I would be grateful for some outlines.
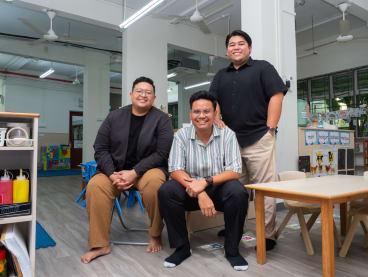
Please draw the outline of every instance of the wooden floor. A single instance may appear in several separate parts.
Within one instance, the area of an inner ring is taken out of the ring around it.
[[[39,178],[38,187],[37,219],[56,242],[56,246],[36,251],[36,277],[63,276],[102,276],[106,277],[115,276],[172,276],[179,277],[184,276],[271,276],[275,277],[300,276],[321,276],[322,269],[321,260],[321,225],[317,222],[311,232],[311,239],[317,253],[313,256],[308,256],[305,250],[304,244],[298,231],[286,228],[279,240],[276,248],[267,254],[267,265],[258,265],[256,261],[256,252],[253,247],[245,247],[242,243],[239,250],[249,263],[249,269],[245,272],[235,272],[224,257],[222,249],[209,252],[198,247],[202,245],[214,242],[223,243],[222,239],[215,236],[219,228],[195,233],[191,236],[191,246],[194,254],[181,265],[172,269],[167,269],[162,266],[163,261],[172,251],[168,245],[166,229],[163,234],[164,242],[164,250],[156,254],[145,253],[145,246],[113,246],[111,254],[97,259],[87,265],[80,263],[80,256],[87,250],[88,220],[86,211],[74,202],[80,190],[80,176],[67,176],[63,177],[53,177]],[[336,276],[368,276],[368,249],[363,249],[363,233],[359,225],[358,231],[346,258],[336,257]],[[148,240],[148,235],[144,233],[126,234],[122,233],[118,219],[114,216],[111,235],[112,239]],[[127,209],[127,222],[131,225],[148,226],[147,215],[143,214],[138,207]],[[255,220],[248,220],[247,231],[255,233]],[[278,213],[278,223],[287,214],[283,211]],[[297,223],[296,216],[290,223]]]

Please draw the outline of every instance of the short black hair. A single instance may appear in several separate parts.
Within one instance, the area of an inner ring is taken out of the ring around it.
[[[147,77],[143,76],[142,76],[138,78],[133,82],[132,91],[134,91],[135,86],[139,83],[143,82],[148,83],[151,85],[152,85],[154,94],[155,94],[155,86],[153,80]]]
[[[215,111],[216,109],[217,101],[215,97],[207,91],[203,90],[202,90],[195,93],[191,96],[189,101],[190,103],[190,109],[192,109],[193,102],[194,102],[201,99],[205,99],[211,101],[213,105]]]
[[[229,42],[230,38],[236,36],[240,36],[244,38],[250,47],[251,45],[252,47],[252,40],[250,36],[245,32],[241,30],[234,30],[229,34],[227,35],[225,43],[227,49]]]

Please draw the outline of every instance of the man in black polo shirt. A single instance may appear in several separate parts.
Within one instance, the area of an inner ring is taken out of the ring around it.
[[[226,41],[227,55],[232,63],[227,67],[220,70],[215,76],[211,85],[210,91],[218,100],[218,105],[216,121],[220,127],[226,125],[235,131],[240,146],[243,164],[241,180],[245,184],[275,181],[275,137],[277,130],[277,125],[281,115],[282,101],[287,89],[274,67],[265,60],[253,60],[250,56],[252,48],[252,40],[248,34],[237,29],[227,36]],[[274,198],[265,197],[266,250],[272,250],[276,244],[275,240],[276,226],[276,202]],[[222,121],[219,119],[222,114]]]

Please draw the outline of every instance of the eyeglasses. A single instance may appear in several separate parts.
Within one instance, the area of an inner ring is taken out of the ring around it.
[[[211,112],[212,111],[207,109],[202,111],[200,110],[194,110],[191,112],[195,115],[200,115],[202,113],[206,116],[210,114]]]
[[[149,90],[137,89],[133,92],[136,92],[138,95],[143,96],[149,96],[153,95],[153,91]]]

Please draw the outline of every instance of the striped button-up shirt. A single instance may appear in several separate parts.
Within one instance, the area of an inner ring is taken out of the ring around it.
[[[227,127],[220,130],[214,123],[212,134],[207,144],[203,144],[196,135],[195,129],[193,125],[181,129],[175,134],[169,157],[169,172],[180,170],[182,170],[189,174],[192,178],[199,179],[208,176],[214,176],[227,170],[241,173],[242,167],[241,157],[238,143],[234,132]]]

